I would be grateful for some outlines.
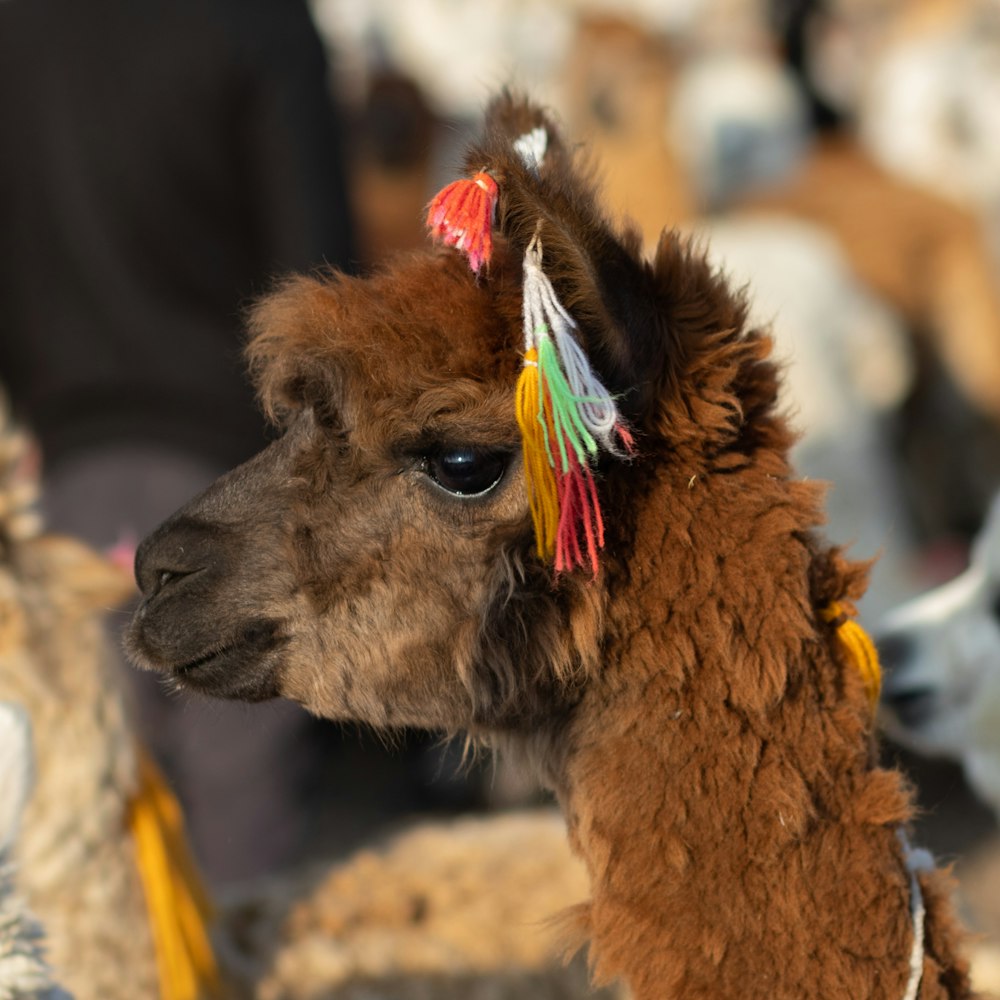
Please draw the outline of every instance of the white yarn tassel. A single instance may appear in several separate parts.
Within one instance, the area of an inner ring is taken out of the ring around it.
[[[538,346],[540,337],[549,334],[553,338],[562,369],[576,402],[581,422],[603,450],[618,455],[623,454],[615,435],[623,422],[614,399],[595,374],[576,336],[577,324],[560,302],[551,283],[541,268],[542,252],[541,243],[536,236],[529,245],[524,259],[524,310],[526,349]]]

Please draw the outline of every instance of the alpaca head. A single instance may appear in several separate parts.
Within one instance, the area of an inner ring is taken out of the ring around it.
[[[385,725],[416,725],[478,731],[524,728],[569,708],[598,668],[610,581],[633,572],[638,516],[653,481],[685,487],[693,475],[738,463],[765,445],[778,454],[788,445],[783,425],[771,416],[776,382],[762,338],[742,334],[744,311],[698,254],[666,234],[652,262],[640,258],[637,236],[619,234],[604,220],[588,181],[544,114],[506,95],[489,110],[485,137],[466,157],[471,174],[485,167],[499,184],[493,259],[477,277],[457,250],[436,249],[396,260],[371,277],[293,277],[260,304],[252,316],[249,355],[262,403],[282,432],[273,444],[193,500],[143,542],[136,559],[143,599],[126,640],[133,660],[197,691],[247,700],[286,695],[321,715]],[[515,410],[522,341],[522,259],[536,235],[542,243],[544,272],[576,324],[579,341],[635,437],[638,451],[631,459],[607,455],[593,469],[607,525],[599,572],[586,567],[560,573],[536,549]],[[541,165],[521,159],[513,140],[541,126],[549,136]]]

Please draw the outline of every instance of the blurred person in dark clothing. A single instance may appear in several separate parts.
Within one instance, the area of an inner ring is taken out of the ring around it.
[[[104,548],[141,536],[221,473],[260,449],[265,433],[241,362],[241,308],[278,273],[323,265],[349,266],[352,254],[342,137],[329,96],[325,55],[302,0],[0,0],[0,375],[19,417],[34,430],[42,451],[44,500],[49,526]],[[210,878],[220,882],[275,868],[293,856],[303,831],[298,776],[306,770],[306,716],[288,704],[254,706],[166,699],[151,679],[131,671],[141,731],[174,780],[188,810],[192,840]]]

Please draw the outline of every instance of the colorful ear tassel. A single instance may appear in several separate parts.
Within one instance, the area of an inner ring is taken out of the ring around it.
[[[588,564],[596,575],[599,549],[604,546],[604,526],[591,466],[601,451],[620,456],[632,450],[632,438],[625,427],[613,398],[595,375],[575,336],[576,323],[559,301],[552,285],[542,269],[542,245],[536,234],[524,257],[523,304],[525,351],[516,397],[517,418],[522,434],[526,478],[539,555],[554,559],[557,573]]]
[[[516,411],[522,438],[526,481],[539,556],[554,560],[557,573],[588,565],[595,576],[598,571],[598,553],[604,544],[604,525],[591,466],[601,451],[620,456],[632,452],[633,442],[613,399],[594,373],[576,335],[577,324],[560,303],[552,285],[542,269],[542,247],[537,231],[524,256],[523,307],[525,350],[516,392]],[[490,175],[482,171],[473,178],[456,181],[440,191],[429,206],[427,223],[433,237],[464,252],[477,276],[492,254],[492,226],[499,187]],[[537,174],[545,157],[548,136],[542,127],[517,138],[513,145],[527,167]]]
[[[465,253],[472,269],[477,275],[483,265],[489,263],[492,253],[492,222],[498,195],[498,187],[492,176],[480,171],[472,179],[464,178],[449,184],[436,195],[429,205],[427,223],[433,237]]]

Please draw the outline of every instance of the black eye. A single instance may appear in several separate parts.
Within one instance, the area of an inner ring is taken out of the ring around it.
[[[461,496],[473,496],[485,493],[498,484],[504,473],[508,460],[508,453],[479,449],[471,447],[457,447],[444,450],[428,457],[426,468],[428,474],[436,483],[449,492]]]

